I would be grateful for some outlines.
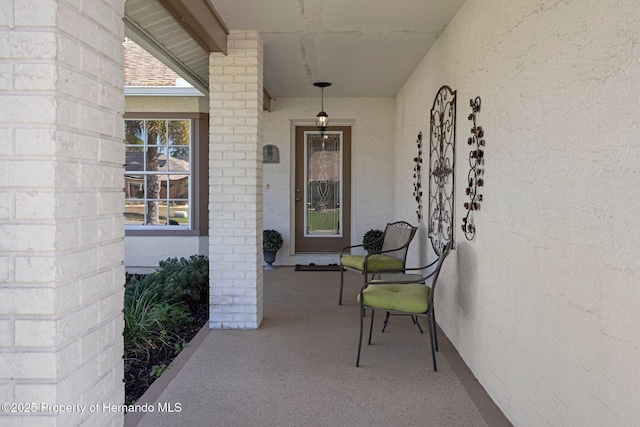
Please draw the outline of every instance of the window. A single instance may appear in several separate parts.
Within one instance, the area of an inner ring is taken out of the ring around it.
[[[192,119],[126,119],[125,125],[126,164],[125,169],[125,223],[128,229],[191,229],[192,183]]]

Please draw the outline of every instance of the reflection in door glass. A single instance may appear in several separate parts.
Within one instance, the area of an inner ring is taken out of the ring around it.
[[[323,136],[318,132],[305,132],[305,180],[306,184],[305,193],[306,206],[305,219],[305,235],[317,237],[341,235],[341,196],[340,192],[342,179],[342,155],[341,146],[342,132],[326,132]]]

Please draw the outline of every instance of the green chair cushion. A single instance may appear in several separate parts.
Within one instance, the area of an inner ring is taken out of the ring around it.
[[[404,265],[403,261],[393,257],[380,254],[370,255],[367,261],[367,270],[371,273],[381,270],[396,270],[403,269]],[[342,256],[340,261],[342,266],[353,268],[362,271],[364,270],[364,264],[365,256],[357,255],[345,255],[347,256]]]
[[[378,285],[372,284],[365,289],[362,293],[364,300],[363,304],[367,306],[382,309],[394,310],[409,313],[425,313],[428,309],[430,289],[428,286],[421,284],[398,284]],[[360,294],[358,294],[358,301],[360,301]]]

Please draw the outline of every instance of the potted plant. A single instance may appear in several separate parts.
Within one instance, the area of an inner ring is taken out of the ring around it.
[[[274,230],[263,230],[263,253],[264,261],[268,264],[265,266],[265,270],[273,270],[274,268],[272,264],[275,260],[277,251],[281,248],[283,244],[283,240],[282,236],[278,231]]]
[[[370,253],[375,252],[379,252],[382,250],[382,246],[383,242],[384,232],[378,229],[371,229],[365,233],[363,237],[363,248]]]

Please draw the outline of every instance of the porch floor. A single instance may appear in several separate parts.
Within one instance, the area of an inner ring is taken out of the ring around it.
[[[433,371],[426,323],[423,319],[425,334],[421,334],[408,317],[392,317],[385,333],[380,333],[383,317],[380,312],[375,318],[372,346],[363,345],[360,367],[355,367],[359,331],[358,306],[355,298],[363,277],[353,272],[346,272],[344,306],[337,305],[339,272],[297,272],[291,267],[281,267],[264,273],[264,318],[259,330],[203,330],[138,402],[153,404],[154,412],[126,414],[124,426],[358,426],[393,425],[414,426],[507,426],[511,425],[472,374],[442,331],[438,330],[440,351],[437,355],[438,371]]]

